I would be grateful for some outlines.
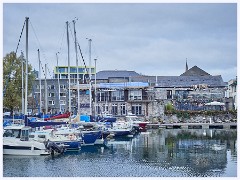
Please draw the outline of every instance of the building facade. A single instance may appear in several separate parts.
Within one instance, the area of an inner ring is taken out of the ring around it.
[[[116,70],[112,71],[100,71],[92,76],[91,101],[90,98],[89,84],[84,84],[80,83],[79,88],[79,101],[78,96],[75,76],[72,76],[70,92],[71,100],[71,110],[75,113],[77,112],[78,102],[80,103],[79,113],[81,114],[97,116],[105,113],[109,113],[117,117],[125,117],[129,112],[145,118],[154,117],[164,118],[164,113],[165,105],[171,103],[176,110],[186,110],[197,111],[206,109],[205,103],[215,102],[226,103],[226,90],[234,85],[234,84],[227,86],[220,75],[216,76],[212,76],[196,66],[189,69],[187,67],[185,72],[179,76],[147,76],[141,75],[133,71],[120,71]],[[42,101],[47,101],[47,106],[47,110],[53,113],[60,110],[63,112],[69,109],[69,102],[68,79],[62,77],[66,76],[61,76],[60,81],[60,92],[58,86],[58,79],[47,80],[47,100],[45,100],[44,86],[42,86]],[[35,97],[39,97],[39,92],[38,87],[39,81],[36,81],[35,87]],[[224,106],[218,106],[219,110],[229,110]],[[45,109],[46,103],[42,102],[42,110]],[[237,94],[231,93],[231,96],[235,96],[235,100]],[[236,88],[228,91],[236,92]],[[234,106],[236,109],[236,104]]]

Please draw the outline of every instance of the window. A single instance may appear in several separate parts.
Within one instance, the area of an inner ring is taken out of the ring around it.
[[[103,104],[103,112],[108,112],[108,104]]]
[[[135,104],[133,105],[132,106],[132,113],[136,115],[142,115],[142,108],[141,104]]]
[[[172,99],[172,90],[167,90],[167,99]]]
[[[101,114],[101,110],[99,104],[98,106],[97,104],[96,109],[97,114]]]
[[[129,100],[142,100],[142,90],[130,90],[129,93]]]
[[[66,93],[60,93],[60,97],[66,97]]]
[[[118,108],[117,104],[112,104],[112,114],[114,115],[118,115]]]
[[[105,101],[109,101],[108,94],[108,92],[104,91],[100,92],[97,92],[97,100],[100,101],[104,102]]]
[[[55,97],[55,94],[53,93],[48,93],[48,97]]]
[[[122,90],[118,90],[120,91],[113,91],[112,94],[112,101],[124,101],[124,91]]]
[[[66,103],[66,101],[64,100],[60,100],[60,105],[65,105]]]
[[[55,89],[55,86],[53,85],[48,85],[48,89]]]
[[[75,67],[70,67],[70,73],[77,73],[77,68]]]
[[[60,85],[61,90],[62,89],[66,89],[66,85]]]
[[[126,104],[121,104],[120,107],[120,111],[121,115],[126,115]]]
[[[51,105],[54,105],[56,103],[52,100],[51,100],[47,102],[49,103],[47,104]]]

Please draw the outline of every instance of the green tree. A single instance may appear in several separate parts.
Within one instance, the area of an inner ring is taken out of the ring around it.
[[[17,57],[15,52],[12,52],[8,54],[3,58],[3,108],[5,108],[11,111],[11,114],[14,110],[18,110],[21,108],[22,104],[22,59],[21,57]],[[32,89],[32,85],[35,79],[35,76],[32,71],[32,67],[29,63],[28,66],[28,94],[30,94]],[[24,62],[24,75],[25,73],[25,60]],[[25,75],[24,77],[24,89],[25,87]]]

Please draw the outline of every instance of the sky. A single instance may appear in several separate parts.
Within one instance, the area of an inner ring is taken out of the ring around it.
[[[37,49],[40,49],[40,57],[42,69],[47,63],[47,69],[48,78],[52,77],[53,67],[57,65],[56,53],[59,52],[58,57],[59,65],[68,66],[67,49],[67,43],[66,22],[69,21],[70,55],[70,65],[76,66],[76,57],[74,41],[73,26],[72,20],[76,20],[76,32],[77,40],[80,45],[85,62],[89,66],[89,39],[92,39],[91,48],[91,65],[94,66],[94,59],[97,59],[97,71],[108,70],[130,70],[144,75],[159,76],[178,76],[185,72],[186,58],[189,68],[197,66],[212,75],[222,75],[223,80],[226,82],[237,76],[237,3],[231,3],[121,3],[40,3],[3,3],[3,56],[12,51],[16,51],[17,46],[25,19],[25,17],[29,17],[29,52],[28,59],[30,64],[37,70],[39,69]],[[26,38],[24,29],[17,52],[20,57],[21,51],[26,52],[25,45]],[[78,49],[78,57],[79,65],[84,65]]]

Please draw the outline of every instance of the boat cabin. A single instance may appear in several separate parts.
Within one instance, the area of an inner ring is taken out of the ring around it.
[[[21,126],[12,125],[14,126],[8,126],[4,128],[4,132],[3,137],[11,137],[20,138],[21,141],[28,141],[29,139],[29,134],[31,131],[31,127],[25,126],[19,125]]]

